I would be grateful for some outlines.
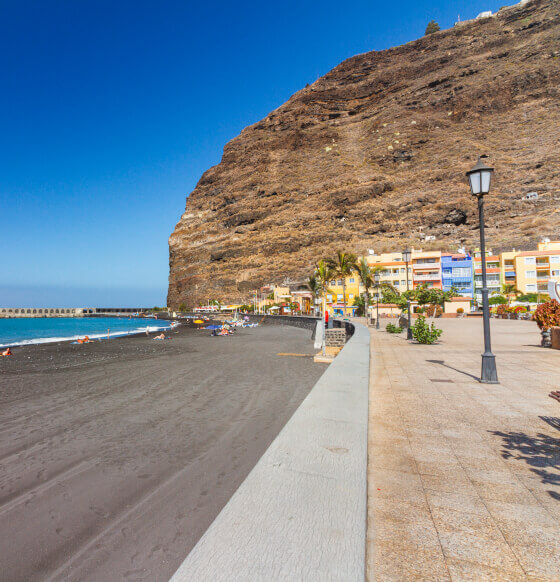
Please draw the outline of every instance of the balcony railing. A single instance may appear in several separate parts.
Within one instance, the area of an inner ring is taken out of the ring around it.
[[[440,280],[440,276],[439,272],[434,274],[414,274],[413,277],[414,281],[438,281]]]
[[[428,268],[435,269],[435,268],[439,269],[441,264],[436,262],[434,263],[425,262],[427,263],[420,262],[422,263],[413,263],[413,268],[418,268],[423,269]]]

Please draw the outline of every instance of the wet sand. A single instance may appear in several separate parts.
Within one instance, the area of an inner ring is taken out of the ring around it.
[[[140,336],[82,345],[59,344],[14,348],[14,357],[0,359],[0,579],[14,581],[53,580],[168,580],[322,374],[326,366],[313,363],[311,358],[276,356],[280,353],[313,353],[310,331],[295,328],[266,326],[238,331],[231,337],[216,337],[184,327],[171,333],[172,341],[159,342]]]

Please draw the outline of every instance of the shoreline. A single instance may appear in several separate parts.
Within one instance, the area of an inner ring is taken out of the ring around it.
[[[66,337],[41,337],[17,341],[13,343],[0,343],[0,349],[11,348],[19,348],[42,345],[49,345],[66,343],[75,341],[87,335],[93,341],[90,343],[101,341],[107,341],[146,334],[146,329],[136,329],[125,331],[115,331],[110,333],[90,332],[85,332]],[[155,333],[159,331],[171,331],[183,323],[173,319],[165,320],[151,319],[146,318],[142,321],[160,322],[157,327],[152,324],[145,325],[149,329],[149,333]],[[129,319],[131,318],[113,318],[115,319]],[[36,320],[40,318],[28,318]],[[75,318],[78,319],[88,319],[86,318]],[[140,321],[143,318],[136,318]],[[18,318],[20,320],[25,318]],[[112,319],[113,317],[107,316]]]

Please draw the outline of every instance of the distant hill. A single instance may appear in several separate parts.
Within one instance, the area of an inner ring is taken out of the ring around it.
[[[269,282],[281,282],[286,276],[298,279],[309,273],[316,259],[340,249],[363,252],[370,248],[378,252],[410,245],[427,249],[478,245],[476,201],[470,197],[464,174],[484,152],[496,170],[493,188],[487,199],[488,245],[494,249],[534,245],[541,236],[560,237],[560,3],[556,0],[535,0],[503,9],[491,17],[462,23],[399,47],[352,57],[301,91],[261,121],[249,127],[225,146],[221,163],[205,172],[187,200],[186,209],[169,240],[170,252],[169,305],[194,304],[212,297],[238,301],[250,296],[249,290]],[[520,200],[531,190],[539,194],[537,201]]]

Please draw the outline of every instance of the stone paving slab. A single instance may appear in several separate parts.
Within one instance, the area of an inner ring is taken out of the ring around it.
[[[560,406],[546,395],[560,385],[560,351],[539,348],[540,335],[535,323],[523,321],[491,320],[492,337],[500,384],[487,386],[478,382],[482,347],[482,320],[446,318],[435,323],[445,330],[440,343],[429,347],[406,341],[404,333],[398,336],[371,329],[370,405],[369,424],[367,573],[369,581],[450,580],[505,580],[560,581]]]

